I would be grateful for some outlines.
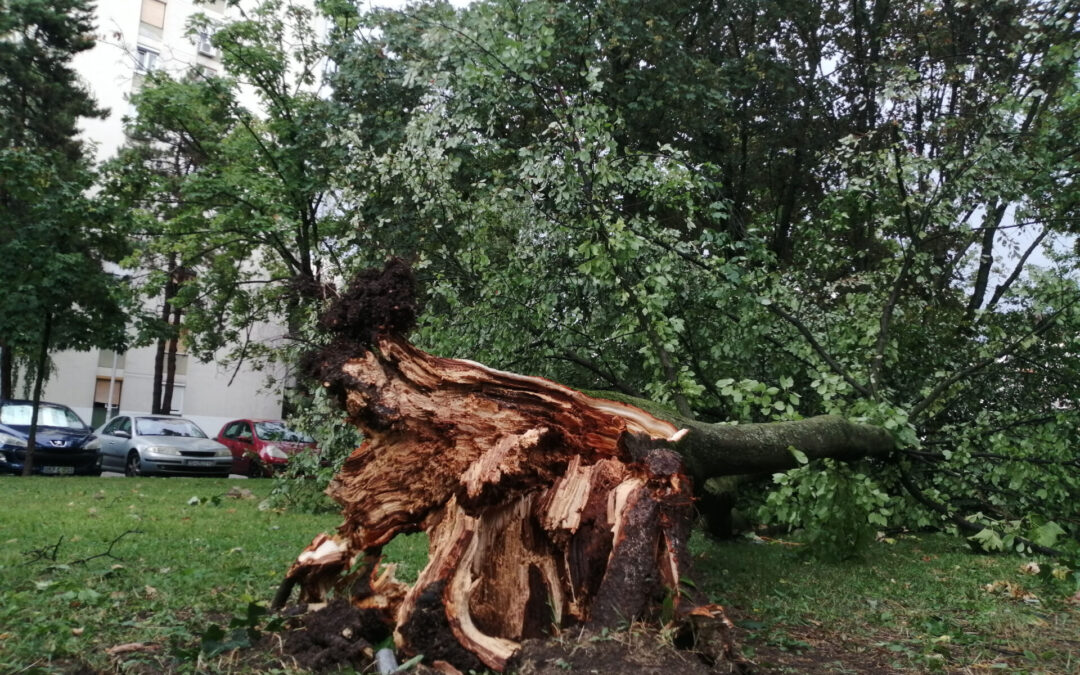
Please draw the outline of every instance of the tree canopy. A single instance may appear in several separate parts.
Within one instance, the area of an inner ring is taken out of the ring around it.
[[[787,525],[815,526],[814,503],[842,504],[863,527],[944,525],[976,534],[987,548],[1061,546],[1080,532],[1077,438],[1080,296],[1077,284],[1077,5],[1065,0],[1042,2],[687,2],[488,0],[458,10],[440,2],[367,13],[343,0],[319,3],[331,27],[323,41],[307,25],[286,51],[278,24],[254,14],[214,34],[231,75],[200,80],[157,79],[139,96],[138,130],[185,153],[184,171],[136,184],[161,238],[201,273],[180,295],[214,321],[192,322],[204,335],[231,338],[259,306],[284,314],[289,304],[265,304],[249,291],[258,279],[279,281],[261,288],[306,289],[288,297],[326,297],[346,273],[396,255],[414,264],[427,306],[413,339],[427,350],[671,405],[683,418],[744,423],[796,420],[825,413],[878,425],[894,435],[900,452],[856,466],[816,461],[783,476],[762,513]],[[264,110],[258,114],[235,103],[241,81],[255,86]]]
[[[406,81],[428,83],[421,104],[412,111],[405,142],[392,151],[363,154],[354,162],[401,192],[413,219],[357,223],[392,251],[416,258],[430,295],[422,337],[433,349],[582,385],[644,395],[701,419],[758,422],[833,412],[891,429],[904,449],[899,462],[850,477],[874,495],[880,485],[895,499],[866,501],[877,523],[926,525],[941,519],[1054,541],[1057,525],[1075,527],[1077,401],[1076,148],[1076,7],[1071,3],[1000,3],[992,7],[946,3],[759,3],[485,2],[455,13],[438,5],[372,17],[390,52],[406,64]]]
[[[211,33],[223,67],[221,74],[196,68],[180,72],[153,71],[133,99],[136,115],[127,128],[131,141],[106,168],[106,194],[133,215],[137,252],[130,262],[150,271],[138,284],[147,297],[165,296],[166,305],[182,311],[190,351],[207,360],[224,347],[240,358],[273,357],[274,346],[263,345],[251,329],[260,322],[280,321],[295,330],[305,313],[299,298],[320,298],[339,275],[353,238],[349,217],[360,206],[340,200],[339,187],[350,154],[348,146],[332,141],[371,106],[390,117],[396,81],[366,78],[362,97],[344,102],[351,88],[332,91],[325,80],[333,43],[320,36],[312,9],[281,0],[270,0],[239,11],[238,18],[224,24],[196,14],[188,29]],[[363,142],[378,144],[380,136],[394,134],[394,125],[366,124]]]

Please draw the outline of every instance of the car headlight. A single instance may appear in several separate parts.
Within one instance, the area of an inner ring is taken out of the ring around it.
[[[231,451],[226,447],[220,447],[215,452],[215,456],[220,457],[231,457]]]
[[[180,456],[181,454],[179,449],[173,447],[159,446],[151,446],[146,449],[149,453],[165,456]]]
[[[26,440],[4,432],[0,432],[0,445],[5,445],[26,448],[27,444]]]
[[[83,446],[85,450],[99,450],[101,446],[101,441],[99,437],[94,437],[88,442]]]
[[[270,458],[283,460],[288,459],[288,455],[278,447],[273,445],[268,445],[263,448],[264,453]]]

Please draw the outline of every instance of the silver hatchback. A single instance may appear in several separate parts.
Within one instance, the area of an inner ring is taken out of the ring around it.
[[[97,431],[101,444],[102,470],[123,472],[128,476],[155,475],[228,477],[232,464],[232,455],[227,447],[211,439],[193,422],[178,417],[148,415],[144,416],[121,415],[107,422]]]

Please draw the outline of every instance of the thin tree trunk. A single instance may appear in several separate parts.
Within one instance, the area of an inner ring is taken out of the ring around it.
[[[158,339],[156,346],[152,387],[151,414],[161,414],[162,389],[165,357],[166,343],[165,339]]]
[[[8,399],[13,398],[13,381],[14,361],[12,352],[10,346],[0,340],[0,399]]]
[[[34,386],[31,421],[22,475],[27,476],[31,475],[33,467],[34,456],[37,440],[37,426],[40,400],[46,373],[49,346],[51,342],[52,322],[52,313],[47,311],[45,315]]]
[[[166,370],[161,401],[161,414],[171,414],[175,384],[179,335],[182,313],[177,307],[173,312],[171,324],[173,331],[173,335],[169,341],[165,356],[166,360]]]
[[[156,346],[152,387],[151,413],[156,414],[168,414],[169,410],[164,408],[165,368],[167,345],[168,341],[163,338],[158,338]],[[169,278],[166,282],[163,291],[164,299],[160,317],[163,324],[170,325],[170,316],[172,312],[171,302],[176,293],[176,257],[172,256],[169,261]]]

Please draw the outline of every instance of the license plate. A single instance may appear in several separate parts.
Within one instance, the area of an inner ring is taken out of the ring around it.
[[[74,467],[70,466],[42,466],[41,470],[43,474],[60,475],[70,475],[74,473]]]
[[[211,460],[190,460],[186,463],[190,466],[199,467],[211,467],[216,464]]]

